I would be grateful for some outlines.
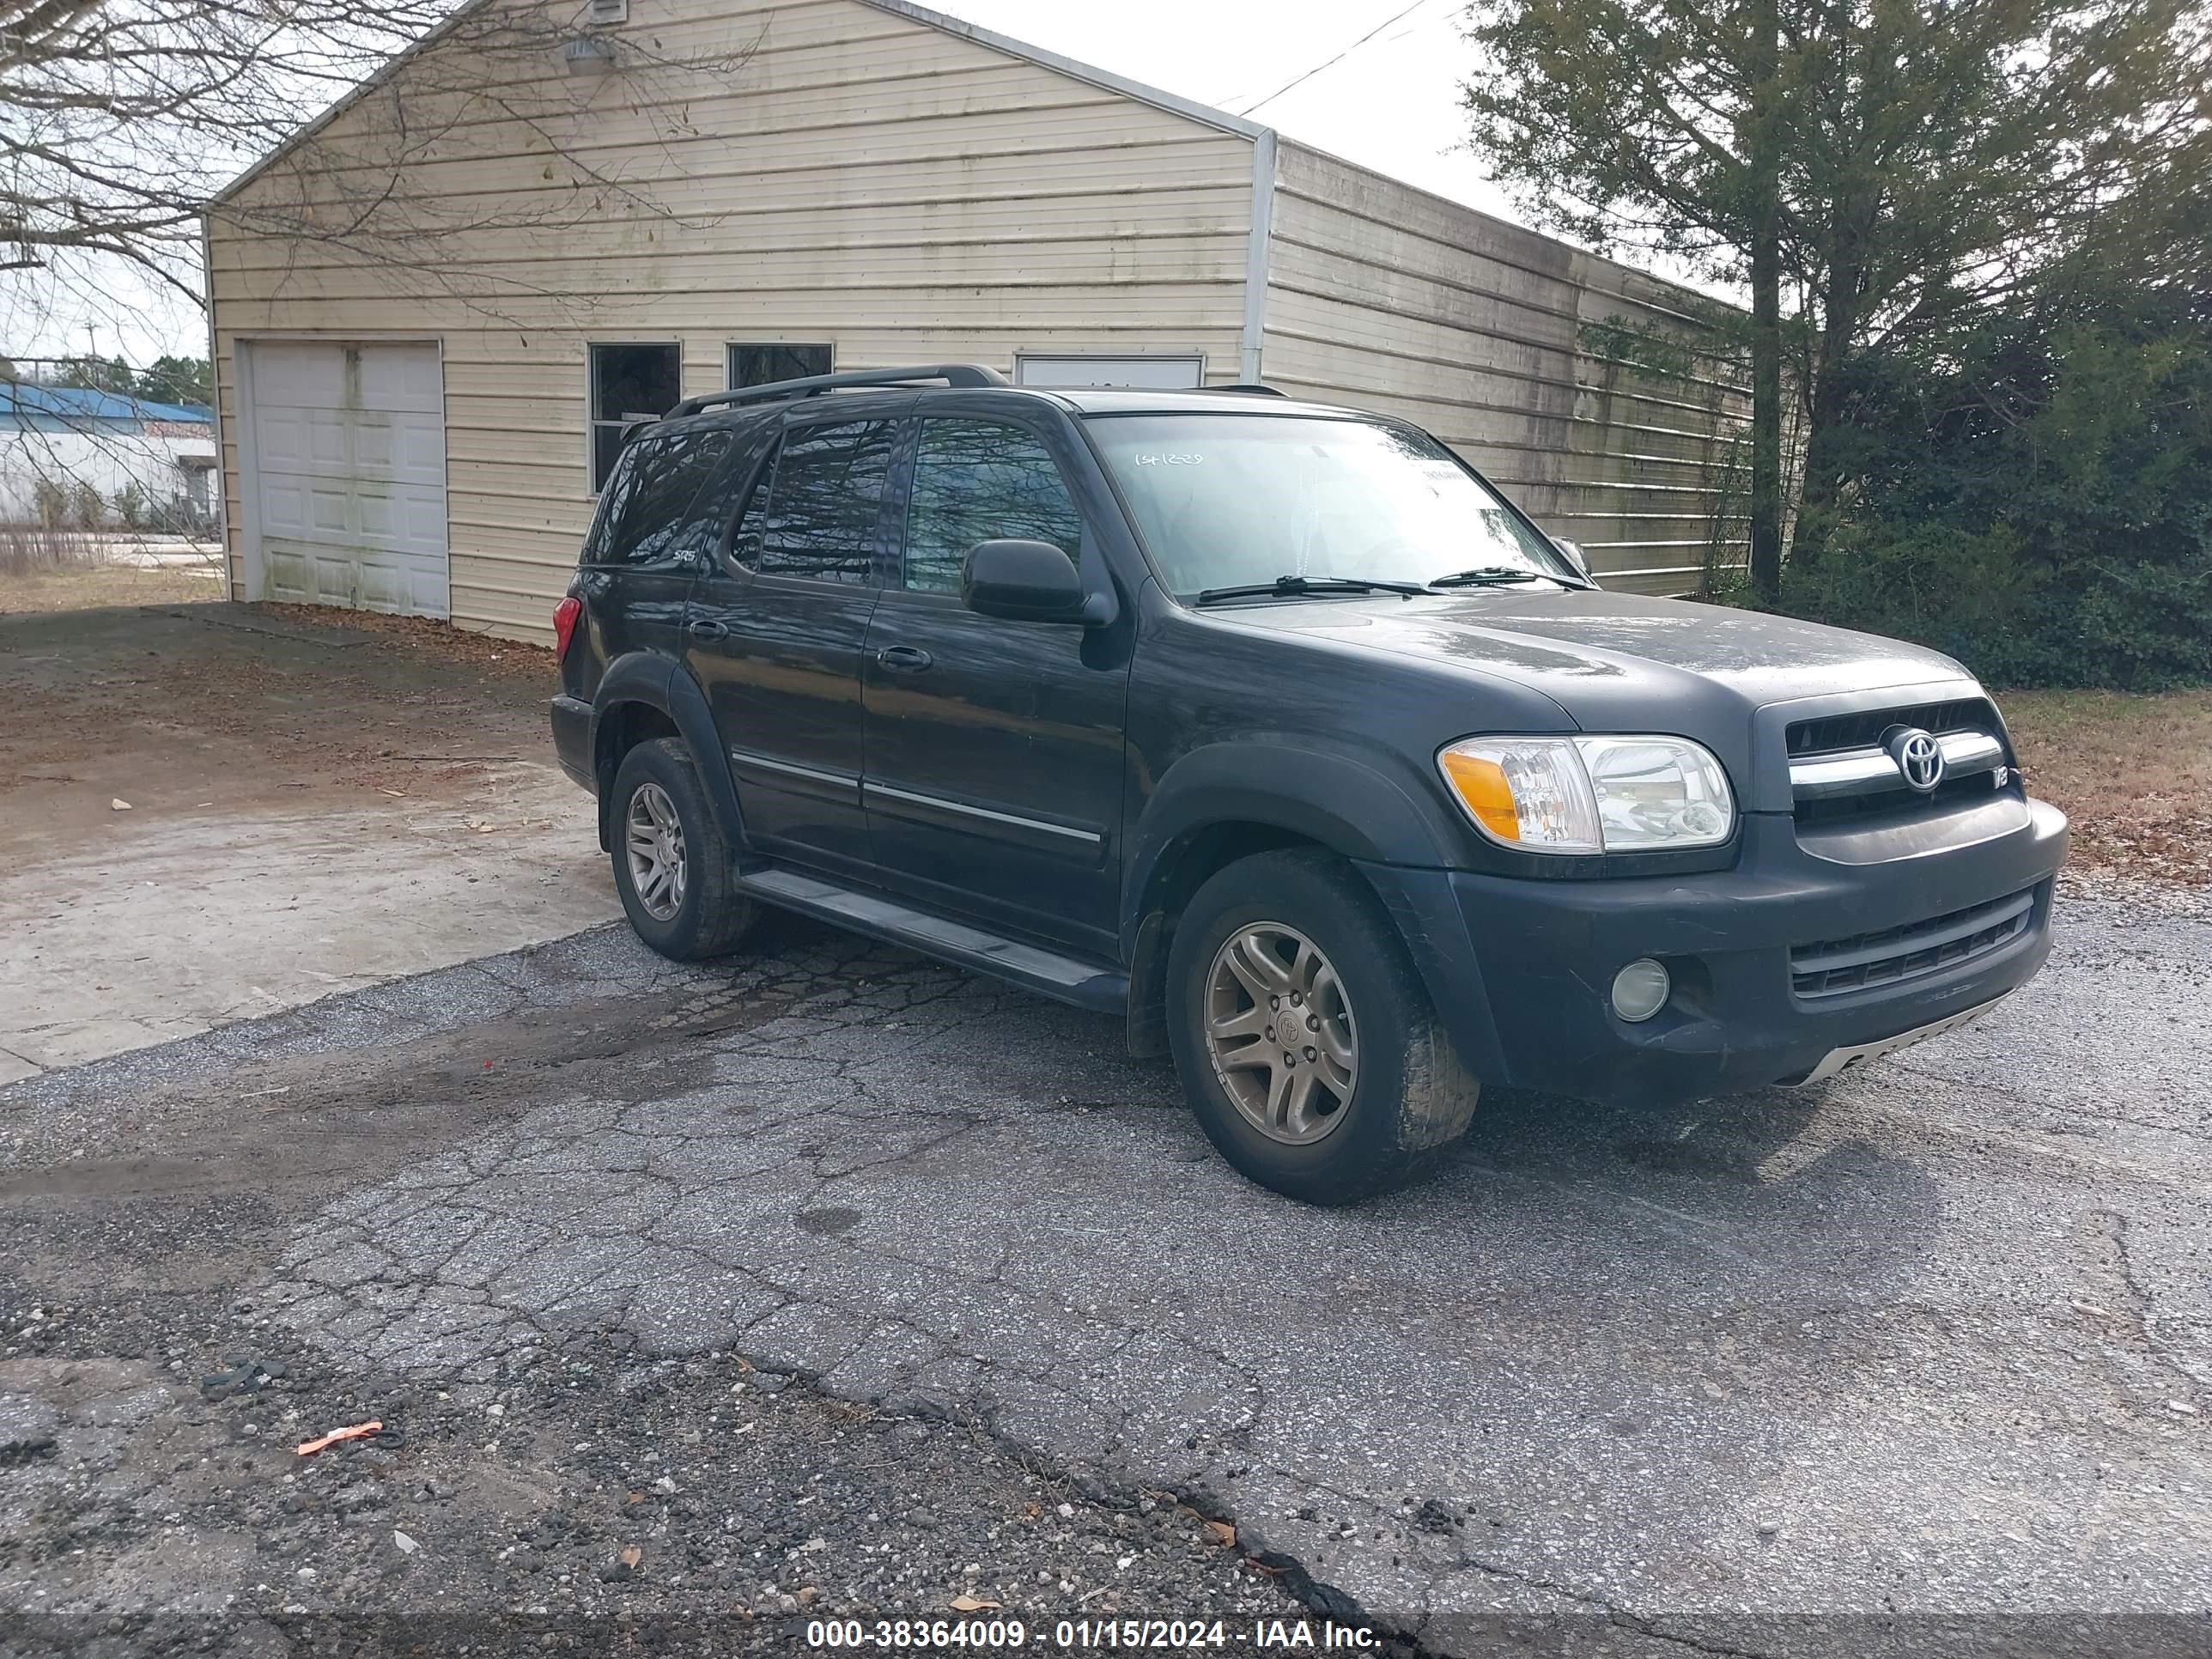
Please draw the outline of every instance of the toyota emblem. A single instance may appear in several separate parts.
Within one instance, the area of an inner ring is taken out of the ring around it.
[[[1883,745],[1909,787],[1923,794],[1932,793],[1943,781],[1946,767],[1945,757],[1938,741],[1923,728],[1894,727],[1884,735]]]

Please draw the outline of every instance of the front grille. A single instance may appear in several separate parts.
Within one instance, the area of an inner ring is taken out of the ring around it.
[[[1801,826],[1835,826],[1874,817],[1901,819],[1930,815],[1987,799],[1992,793],[1992,775],[1987,772],[1949,775],[1936,790],[1927,794],[1892,789],[1878,792],[1799,799],[1795,807],[1796,822]]]
[[[2033,924],[2037,895],[2032,890],[1905,926],[1792,947],[1790,957],[1793,991],[1800,999],[1814,999],[1900,983],[1986,956],[2022,935]]]
[[[1879,824],[1898,823],[1960,810],[2011,786],[2014,775],[1994,708],[1984,698],[1966,698],[1881,708],[1797,721],[1787,727],[1786,742],[1796,819],[1801,830],[1834,830],[1855,822]],[[1881,745],[1884,735],[1898,726],[1917,727],[1936,736],[1942,747],[1949,775],[1931,793],[1910,791],[1897,763]]]
[[[1986,699],[1965,699],[1837,715],[1792,723],[1786,730],[1787,753],[1790,758],[1878,745],[1883,733],[1896,726],[1917,726],[1936,735],[1961,731],[1997,732],[1995,711]]]

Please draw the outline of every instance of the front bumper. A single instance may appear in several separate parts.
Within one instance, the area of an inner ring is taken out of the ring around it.
[[[1787,816],[1747,814],[1741,854],[1734,869],[1694,876],[1580,881],[1527,879],[1381,866],[1363,866],[1398,921],[1462,1059],[1485,1081],[1605,1101],[1685,1099],[1723,1094],[1805,1076],[1832,1050],[1879,1042],[1986,1003],[2033,978],[2051,950],[2051,888],[2069,840],[2063,814],[2045,803],[2030,801],[2027,823],[2002,837],[1924,856],[1860,865],[1835,864],[1805,853]],[[1905,927],[2026,892],[2033,893],[2033,910],[2019,934],[1978,957],[1893,984],[1808,999],[1792,988],[1791,948]],[[1668,963],[1677,994],[1656,1017],[1638,1025],[1612,1014],[1609,986],[1620,967],[1645,955]]]

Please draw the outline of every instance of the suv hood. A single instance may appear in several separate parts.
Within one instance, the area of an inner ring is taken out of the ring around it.
[[[1587,729],[1696,731],[1672,720],[1655,721],[1655,702],[1690,708],[1724,687],[1740,708],[1823,696],[1972,679],[1961,665],[1939,653],[1879,636],[1721,605],[1596,591],[1482,589],[1428,599],[1300,599],[1210,613],[1217,617],[1460,666],[1542,691]]]

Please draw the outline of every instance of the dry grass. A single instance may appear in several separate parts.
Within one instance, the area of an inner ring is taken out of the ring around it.
[[[27,574],[0,574],[0,614],[63,611],[101,607],[172,604],[224,599],[224,586],[216,575],[188,568],[143,568],[111,562],[46,568]]]
[[[0,526],[0,578],[18,578],[94,564],[100,561],[100,550],[97,538],[83,532],[21,525]]]
[[[2212,886],[2212,690],[2150,696],[2089,691],[2014,692],[1999,700],[2025,764],[2031,790],[2065,810],[2074,823],[2074,868]]]

